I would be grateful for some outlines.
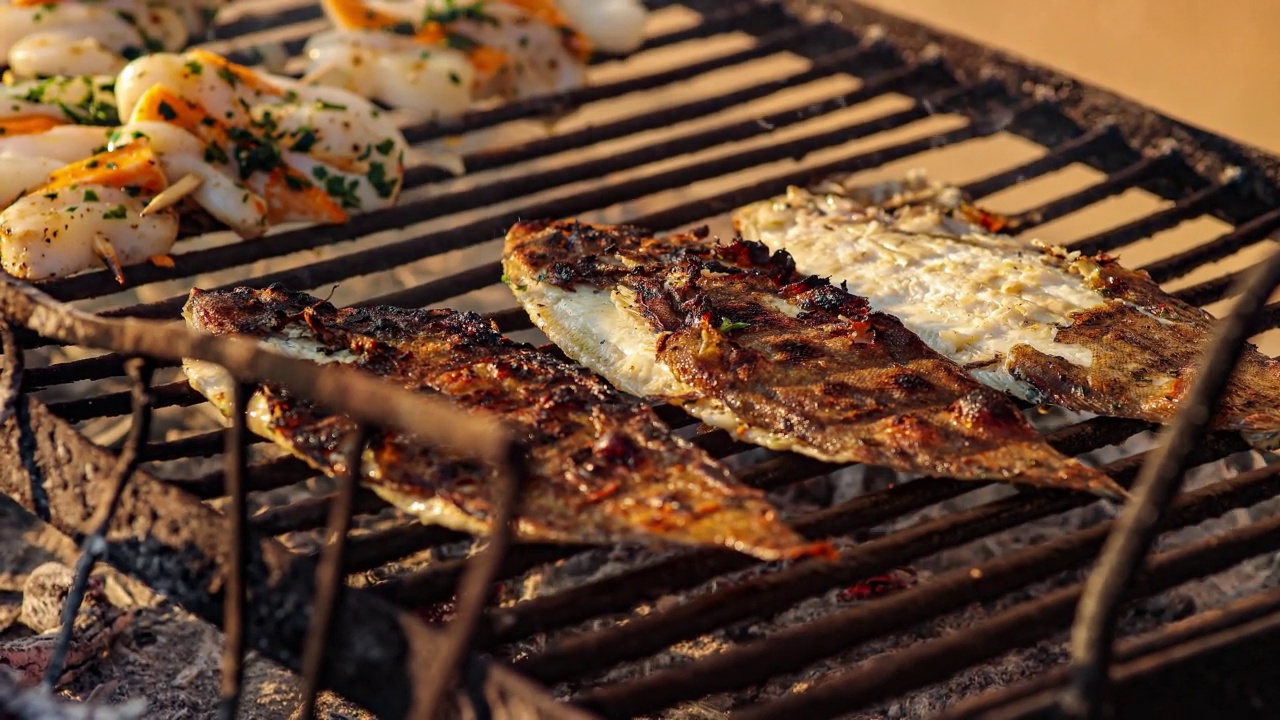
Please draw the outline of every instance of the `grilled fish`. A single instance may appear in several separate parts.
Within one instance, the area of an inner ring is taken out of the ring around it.
[[[649,408],[624,397],[585,370],[503,337],[492,323],[473,313],[376,307],[338,310],[320,299],[274,285],[266,290],[192,291],[183,313],[189,325],[204,332],[252,337],[283,353],[316,361],[347,363],[420,391],[445,394],[467,409],[497,413],[529,442],[531,475],[516,523],[517,536],[526,540],[581,543],[645,541],[722,545],[766,560],[823,552],[780,523],[760,491],[737,484],[726,469],[690,443],[671,435]],[[424,448],[398,432],[375,433],[361,459],[362,481],[381,497],[424,521],[475,534],[488,532],[491,512],[490,476],[484,468]],[[248,416],[249,427],[327,475],[344,475],[351,461],[345,450],[356,425],[344,416],[323,413],[279,387],[263,386],[251,397]],[[230,377],[220,367],[188,360],[183,367],[192,385],[224,413],[229,412]]]
[[[799,276],[787,253],[771,253],[761,244],[742,241],[718,245],[702,231],[657,239],[636,228],[537,222],[516,224],[507,234],[504,258],[506,280],[534,321],[562,350],[630,394],[672,402],[709,424],[771,449],[793,451],[830,462],[861,462],[935,476],[1006,481],[1079,489],[1116,498],[1124,492],[1106,476],[1060,454],[1048,446],[1006,397],[974,381],[958,366],[934,352],[892,316],[871,311],[865,301],[820,278]]]
[[[1036,241],[1025,243],[1000,233],[1004,220],[968,204],[958,188],[931,182],[917,171],[902,181],[860,188],[845,177],[830,178],[809,189],[791,188],[783,196],[741,208],[733,218],[743,236],[791,253],[801,271],[827,276],[866,296],[873,308],[895,314],[934,349],[970,369],[978,380],[1032,403],[1051,404],[1078,411],[1167,423],[1192,385],[1196,368],[1211,339],[1213,316],[1163,292],[1145,272],[1128,270],[1106,255],[1091,257]],[[1280,427],[1280,364],[1248,347],[1212,424],[1215,429],[1239,431],[1258,448],[1274,448]]]

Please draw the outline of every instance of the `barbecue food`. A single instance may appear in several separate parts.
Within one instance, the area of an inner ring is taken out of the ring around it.
[[[739,209],[734,220],[743,235],[794,255],[799,270],[842,281],[877,309],[895,314],[934,349],[970,369],[980,381],[1030,402],[1058,405],[1073,410],[1163,423],[1169,421],[1192,384],[1194,371],[1211,337],[1212,316],[1163,292],[1146,273],[1127,270],[1105,255],[1090,257],[1038,242],[1026,243],[998,233],[1004,220],[968,205],[957,188],[930,182],[922,173],[913,173],[905,181],[860,188],[844,177],[831,178],[810,189],[790,188],[786,195]],[[1239,431],[1257,447],[1273,448],[1280,426],[1280,364],[1250,348],[1244,354],[1212,425],[1217,429]]]
[[[586,83],[586,65],[593,43],[613,52],[630,52],[643,40],[645,9],[634,0],[581,0],[559,4],[548,0],[420,0],[414,1],[320,0],[335,29],[312,36],[304,50],[310,62],[306,78],[357,92],[386,104],[438,119],[455,119],[481,101],[522,99],[576,88]]]
[[[5,64],[21,79],[63,75],[114,75],[131,59],[146,52],[177,51],[204,33],[224,0],[11,0],[0,5],[0,63]]]
[[[508,232],[503,262],[507,281],[536,324],[571,357],[599,373],[624,392],[673,402],[711,425],[736,432],[741,438],[773,449],[794,451],[830,462],[862,462],[936,476],[1010,481],[1085,490],[1115,497],[1124,492],[1105,476],[1053,451],[1006,398],[972,380],[962,369],[929,349],[895,318],[868,310],[866,302],[819,278],[799,276],[786,253],[770,254],[761,244],[738,241],[722,246],[707,240],[704,231],[655,240],[636,228],[586,225],[572,222],[519,223]]]
[[[0,213],[0,265],[13,276],[34,281],[68,275],[105,264],[123,282],[123,267],[150,260],[160,265],[170,262],[167,255],[179,233],[178,214],[171,208],[144,212],[150,202],[169,187],[156,156],[147,142],[141,141],[119,150],[104,152],[50,171],[48,158],[17,158],[0,155],[0,160],[10,161],[7,178],[0,182],[0,188],[8,189],[15,181],[34,187],[17,198],[7,197],[8,204]]]
[[[293,222],[340,223],[352,213],[373,211],[394,205],[402,188],[407,143],[393,120],[362,97],[336,88],[311,86],[286,77],[260,73],[202,49],[180,54],[159,53],[134,60],[121,72],[115,84],[119,114],[128,122],[115,133],[110,148],[118,148],[145,137],[160,157],[164,171],[174,185],[189,177],[184,188],[200,207],[245,238],[259,237],[275,224]],[[182,198],[176,192],[165,200],[173,203]]]
[[[760,492],[736,484],[726,470],[693,445],[670,435],[649,408],[623,397],[584,370],[501,336],[494,325],[476,315],[445,310],[409,310],[386,307],[341,310],[313,297],[274,286],[265,290],[193,291],[183,313],[191,327],[215,334],[237,334],[257,338],[279,351],[320,362],[344,362],[403,383],[407,388],[447,394],[466,408],[498,413],[525,437],[531,448],[531,478],[525,489],[516,532],[526,540],[569,542],[663,541],[721,545],[768,560],[820,551],[780,523]],[[390,502],[426,521],[477,534],[489,530],[489,475],[474,466],[422,448],[400,434],[377,434],[363,457],[362,473],[365,483]],[[328,475],[343,473],[349,461],[341,451],[355,426],[347,418],[320,413],[279,388],[264,387],[252,397],[249,415],[250,427]],[[191,361],[183,366],[193,386],[226,413],[230,378],[218,367]]]

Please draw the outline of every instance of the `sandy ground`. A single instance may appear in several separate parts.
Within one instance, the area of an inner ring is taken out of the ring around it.
[[[160,720],[195,720],[213,717],[217,697],[222,636],[215,628],[154,595],[144,586],[108,568],[100,567],[98,572],[106,578],[109,598],[115,605],[136,610],[134,621],[119,637],[108,655],[61,691],[65,697],[82,700],[102,686],[97,698],[114,703],[141,697],[148,701],[145,717]],[[7,498],[0,496],[0,568],[4,571],[0,589],[0,618],[15,613],[22,597],[16,592],[28,573],[45,562],[58,561],[71,566],[78,554],[73,542],[18,507]],[[299,699],[296,678],[279,666],[252,654],[246,669],[246,692],[239,716],[245,720],[277,720],[290,717]],[[322,699],[320,716],[336,720],[369,718],[368,714],[326,694]],[[0,636],[0,641],[23,636],[26,629],[17,624]]]

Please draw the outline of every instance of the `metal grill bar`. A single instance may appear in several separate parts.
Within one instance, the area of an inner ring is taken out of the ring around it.
[[[804,717],[816,720],[839,716],[850,709],[900,693],[993,656],[1007,648],[1043,639],[1066,625],[1081,594],[1081,585],[1075,585],[1014,608],[965,632],[915,646],[886,658],[877,658],[862,664],[858,671],[838,676],[802,694],[738,713],[739,717],[758,720]],[[1135,590],[1145,596],[1223,570],[1273,548],[1280,539],[1280,517],[1264,520],[1231,533],[1153,557]]]
[[[1248,635],[1262,632],[1258,620],[1274,625],[1280,606],[1280,589],[1233,602],[1216,612],[1201,614],[1154,632],[1119,641],[1113,675],[1118,689],[1117,716],[1126,717],[1139,712],[1156,713],[1163,717],[1171,715],[1161,709],[1160,702],[1187,717],[1201,717],[1220,712],[1227,716],[1246,715],[1258,708],[1254,695],[1245,700],[1248,706],[1235,713],[1223,705],[1231,700],[1232,693],[1213,694],[1206,699],[1215,707],[1189,709],[1187,703],[1198,694],[1193,686],[1189,692],[1175,693],[1176,684],[1164,682],[1159,690],[1143,687],[1147,678],[1162,673],[1164,656],[1176,654],[1197,663],[1196,674],[1217,673],[1238,678],[1245,674],[1206,658],[1203,647],[1188,651],[1187,645],[1233,631]],[[1070,675],[1067,667],[1059,667],[1026,682],[997,693],[987,693],[949,709],[934,720],[957,720],[981,717],[987,720],[1012,720],[1016,718],[1052,718],[1057,712],[1058,689]]]
[[[625,610],[645,601],[695,586],[716,575],[744,567],[736,556],[709,551],[688,553],[626,573],[493,612],[494,640],[508,642],[583,621],[591,617]],[[791,522],[799,531],[816,538],[845,535],[976,490],[983,484],[932,480],[905,484],[852,499],[840,506],[795,519]],[[1110,420],[1094,420],[1062,430],[1050,437],[1055,446],[1067,454],[1078,454],[1130,436],[1148,426],[1142,423]],[[740,479],[755,487],[769,487],[761,478],[798,482],[831,470],[831,466],[800,458],[783,456],[755,467],[751,473],[740,475]]]
[[[979,200],[1017,183],[1056,171],[1106,149],[1124,147],[1121,140],[1111,125],[1093,129],[1054,147],[1051,152],[1021,165],[997,173],[991,176],[961,186],[962,191],[975,200]]]
[[[657,673],[624,686],[588,693],[586,706],[614,717],[626,702],[626,714],[641,714],[692,697],[741,688],[853,648],[869,639],[905,629],[922,620],[955,611],[966,604],[990,600],[1035,581],[1077,567],[1094,556],[1114,522],[1108,522],[1048,542],[1015,551],[973,570],[965,567],[882,599],[872,600],[801,627],[778,633],[765,641],[741,647],[698,662],[693,666]],[[1181,497],[1169,528],[1199,523],[1234,508],[1251,505],[1280,493],[1280,468],[1265,468]],[[629,704],[642,697],[646,707]],[[805,712],[790,717],[815,717]],[[841,713],[854,709],[846,705]]]
[[[1219,201],[1225,192],[1235,184],[1231,182],[1214,184],[1186,196],[1167,209],[1099,233],[1070,244],[1067,249],[1090,254],[1110,251],[1139,240],[1173,228],[1185,221],[1201,215]],[[1215,243],[1209,247],[1225,246],[1225,243]]]

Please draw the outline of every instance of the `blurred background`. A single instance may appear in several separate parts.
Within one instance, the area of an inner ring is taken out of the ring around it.
[[[1050,66],[1154,106],[1172,116],[1276,153],[1280,151],[1280,46],[1276,36],[1280,25],[1280,3],[1269,0],[1037,0],[864,0],[868,4]]]

